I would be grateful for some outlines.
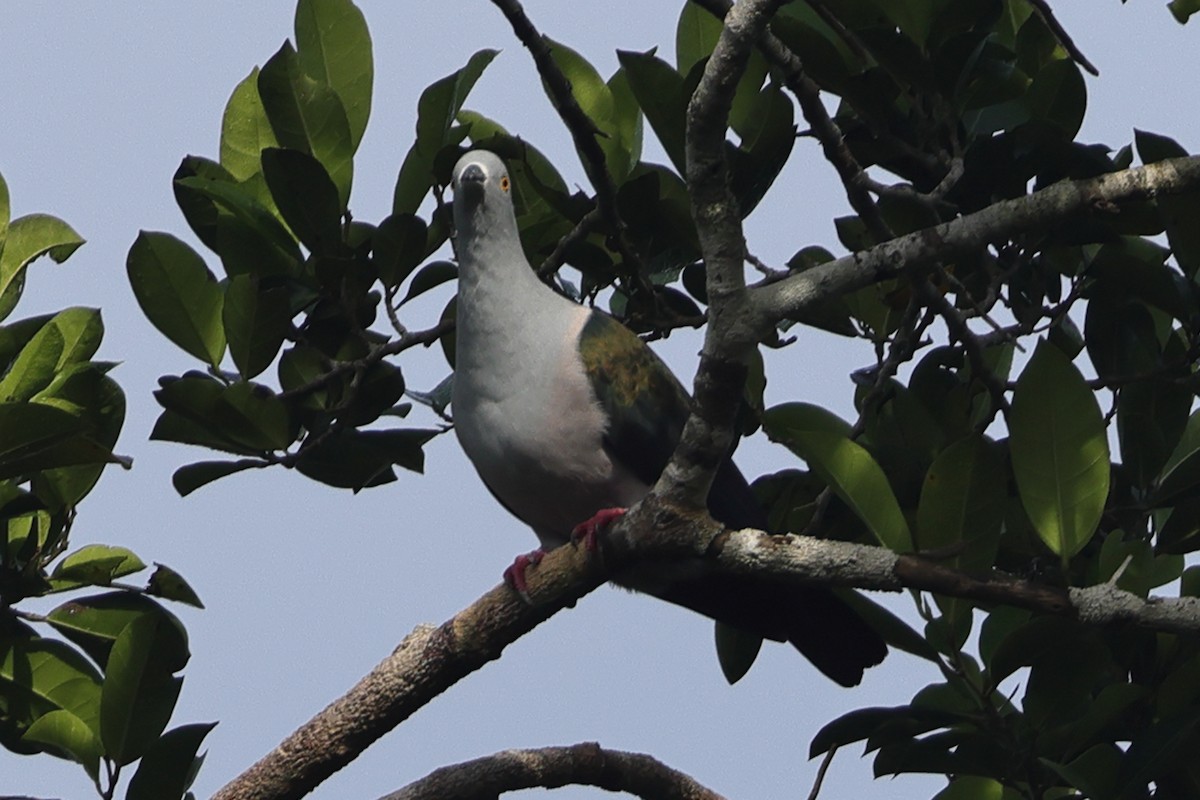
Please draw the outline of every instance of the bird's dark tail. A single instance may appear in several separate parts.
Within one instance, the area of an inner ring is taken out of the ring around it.
[[[730,575],[712,575],[672,585],[667,591],[655,591],[657,596],[719,621],[772,640],[789,642],[829,678],[846,687],[860,684],[864,670],[881,662],[888,652],[881,636],[841,599],[828,589],[815,587],[805,588],[764,581],[757,577]]]

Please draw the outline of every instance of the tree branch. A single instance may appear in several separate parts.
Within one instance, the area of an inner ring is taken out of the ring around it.
[[[749,530],[726,531],[697,513],[683,513],[653,495],[641,504],[652,529],[624,523],[603,540],[599,557],[582,547],[566,545],[549,553],[528,575],[528,604],[506,585],[499,585],[439,627],[420,625],[392,653],[353,688],[284,740],[278,747],[214,795],[214,800],[285,800],[300,798],[450,686],[501,655],[504,648],[562,609],[567,608],[615,574],[635,563],[705,557],[709,568],[786,584],[840,586],[893,591],[915,589],[987,603],[999,603],[1074,618],[1088,625],[1130,624],[1167,633],[1200,635],[1200,598],[1141,598],[1110,584],[1066,589],[1015,578],[996,572],[981,576],[968,575],[916,554],[899,554],[882,547]]]
[[[287,737],[279,746],[216,793],[213,800],[286,800],[303,797],[333,773],[350,763],[367,747],[459,680],[500,656],[505,647],[603,583],[607,577],[598,558],[590,558],[586,548],[562,547],[549,554],[531,573],[528,604],[503,583],[440,626],[420,625],[401,642],[397,649],[349,691]]]
[[[1200,156],[1166,160],[1085,180],[1063,181],[1021,198],[999,202],[982,210],[930,228],[924,229],[818,266],[775,283],[750,289],[756,311],[766,315],[769,324],[785,319],[805,320],[831,299],[922,266],[951,259],[1017,234],[1049,229],[1080,213],[1119,214],[1116,204],[1200,188]]]
[[[732,441],[732,424],[746,376],[749,353],[767,329],[746,324],[748,295],[743,269],[747,249],[725,155],[725,134],[736,85],[745,68],[749,52],[782,0],[743,0],[728,13],[721,35],[688,106],[686,138],[687,182],[703,259],[706,265],[709,321],[694,386],[695,405],[675,454],[655,487],[691,507],[703,508],[716,467],[728,452]]]
[[[438,769],[420,780],[379,800],[494,800],[502,793],[540,787],[549,789],[570,785],[584,785],[660,800],[722,800],[722,796],[706,788],[684,773],[672,769],[648,755],[604,749],[597,743],[582,743],[573,746],[503,751],[489,756]]]

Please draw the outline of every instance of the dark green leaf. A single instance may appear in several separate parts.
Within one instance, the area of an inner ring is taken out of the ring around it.
[[[432,185],[434,160],[439,151],[448,143],[448,137],[457,115],[471,90],[483,71],[497,54],[497,50],[481,50],[472,55],[465,66],[428,86],[422,93],[418,106],[417,138],[402,164],[394,192],[393,213],[415,213]]]
[[[157,564],[147,584],[146,593],[150,595],[183,603],[199,608],[204,608],[203,604],[196,593],[183,577],[176,571],[162,564]]]
[[[342,250],[342,204],[339,199],[337,188],[321,163],[312,156],[299,150],[279,148],[266,148],[261,153],[263,174],[276,206],[291,229],[310,252],[323,255],[335,255]]]
[[[271,364],[283,343],[291,322],[290,293],[286,285],[264,281],[253,275],[234,275],[227,282],[222,311],[222,321],[230,353],[242,377],[248,379],[255,377]]]
[[[141,231],[130,249],[127,260],[128,277],[140,307],[155,327],[169,339],[190,354],[205,361],[215,367],[219,365],[225,349],[225,335],[221,323],[222,293],[214,277],[198,254],[189,246],[170,234]]]
[[[38,402],[0,404],[0,479],[17,477],[35,471],[84,464],[123,463],[127,461],[114,456],[109,449],[86,436],[85,426],[78,415]]]
[[[104,330],[98,309],[75,307],[60,312],[40,328],[22,349],[0,383],[0,402],[26,401],[44,389],[69,365],[88,361],[98,349]]]
[[[148,614],[134,619],[118,634],[110,653],[101,694],[100,733],[107,753],[122,766],[142,756],[163,731],[173,711],[183,680],[173,675],[186,663],[186,644],[182,653],[179,649],[178,630],[166,616]]]
[[[719,622],[715,622],[715,643],[719,662],[724,678],[733,685],[747,673],[758,656],[763,640],[762,636]]]
[[[401,305],[430,290],[457,277],[458,273],[457,267],[450,261],[435,261],[427,264],[417,271],[406,293],[399,303]]]
[[[1180,441],[1186,424],[1193,397],[1191,392],[1177,383],[1159,380],[1134,381],[1122,387],[1118,395],[1117,410],[1117,428],[1122,460],[1130,479],[1139,487],[1148,488],[1158,475],[1173,450]]]
[[[1109,454],[1103,419],[1094,395],[1078,371],[1060,351],[1042,341],[1018,380],[1009,417],[1011,457],[1019,495],[1034,527],[1047,546],[1065,561],[1078,552],[1094,534],[1107,500],[1109,481]]]
[[[126,800],[180,800],[191,785],[199,765],[197,753],[205,737],[216,726],[215,722],[180,726],[164,733],[159,739],[150,745],[131,780],[125,796]]]
[[[192,192],[213,203],[218,212],[215,229],[216,247],[228,274],[253,273],[263,275],[287,275],[297,273],[302,256],[294,238],[269,208],[238,185],[197,176],[176,179],[177,192]],[[269,193],[266,199],[272,202]]]
[[[387,287],[395,287],[401,284],[426,256],[428,230],[424,221],[412,214],[402,213],[388,216],[377,227],[373,236],[373,262],[381,280]]]
[[[1160,504],[1165,504],[1200,483],[1200,411],[1196,411],[1188,419],[1182,434],[1166,462],[1158,479],[1154,495],[1155,501]]]
[[[172,484],[180,496],[186,496],[203,486],[216,480],[247,469],[264,467],[270,463],[259,459],[242,459],[235,461],[205,461],[189,464],[179,468],[172,476]]]
[[[423,429],[400,429],[383,431],[367,431],[345,430],[304,451],[295,468],[309,477],[335,487],[358,490],[375,486],[395,480],[392,465],[418,472],[423,470],[424,457],[422,447],[430,439],[442,431]]]
[[[300,60],[290,43],[286,42],[263,66],[257,81],[259,96],[278,143],[283,147],[308,153],[321,163],[337,188],[340,210],[345,208],[349,197],[353,173],[353,140],[346,110],[340,98],[329,85],[319,82],[305,73]]]
[[[948,563],[969,572],[992,567],[998,545],[1007,497],[1005,465],[989,441],[981,437],[973,436],[959,441],[944,450],[931,465],[926,475],[917,512],[918,545],[921,550],[945,550],[956,553]]]

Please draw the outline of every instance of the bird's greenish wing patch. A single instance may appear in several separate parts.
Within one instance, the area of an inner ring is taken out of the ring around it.
[[[645,343],[613,318],[601,312],[593,311],[580,334],[579,347],[585,370],[597,399],[609,421],[604,443],[614,457],[642,481],[650,485],[657,480],[677,445],[690,409],[690,401],[687,393],[669,369]]]

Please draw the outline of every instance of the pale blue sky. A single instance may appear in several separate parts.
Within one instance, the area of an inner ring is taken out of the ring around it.
[[[116,543],[182,571],[209,606],[204,612],[178,611],[189,627],[193,656],[174,723],[221,720],[206,742],[209,756],[195,789],[205,797],[356,681],[419,622],[439,623],[494,585],[513,555],[533,547],[533,535],[494,503],[448,435],[429,446],[427,474],[354,496],[282,471],[242,473],[180,500],[169,484],[170,471],[205,452],[145,440],[158,410],[150,395],[158,375],[192,368],[196,364],[152,330],[135,305],[124,276],[125,253],[140,227],[188,234],[171,194],[171,175],[185,153],[216,157],[221,112],[233,86],[292,34],[293,0],[89,4],[8,0],[0,13],[0,165],[18,214],[44,210],[68,220],[89,242],[64,266],[38,262],[17,317],[73,304],[102,306],[109,334],[99,357],[125,362],[114,374],[128,394],[129,414],[119,450],[136,458],[133,472],[110,471],[82,508],[73,543]],[[647,598],[603,588],[512,646],[503,658],[450,690],[316,791],[320,798],[376,797],[445,764],[504,749],[599,740],[604,746],[649,752],[730,797],[805,796],[817,767],[806,760],[808,742],[821,724],[854,707],[900,704],[938,675],[926,664],[896,653],[853,691],[833,686],[785,646],[769,646],[746,680],[728,688],[715,664],[709,621]],[[376,48],[374,114],[357,158],[351,207],[357,219],[377,222],[388,213],[396,172],[412,137],[417,96],[425,85],[459,67],[479,47],[503,48],[468,102],[546,150],[572,182],[585,182],[568,139],[546,102],[528,56],[487,0],[454,0],[425,4],[361,0]],[[1174,135],[1194,150],[1200,121],[1193,67],[1200,26],[1179,27],[1159,2],[1058,2],[1064,23],[1103,75],[1092,80],[1085,138],[1118,146],[1130,140],[1134,126]],[[747,229],[753,252],[778,265],[802,245],[817,243],[838,250],[831,220],[848,208],[831,172],[812,146],[802,146]],[[527,1],[527,11],[544,32],[582,51],[606,76],[617,68],[613,48],[671,51],[679,3]],[[799,397],[850,414],[849,369],[871,362],[867,347],[806,332],[798,345],[771,359],[769,401]],[[75,798],[94,796],[79,767],[0,752],[0,793]],[[823,797],[929,797],[941,779],[870,780],[870,764],[850,748],[835,760]],[[758,439],[744,444],[738,460],[751,477],[790,465],[789,454]],[[447,370],[437,350],[403,362],[411,387],[430,388]],[[678,334],[659,350],[689,380],[699,339]],[[432,323],[447,297],[442,292],[404,321],[416,327]],[[598,791],[566,790],[562,798],[611,796]]]

